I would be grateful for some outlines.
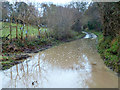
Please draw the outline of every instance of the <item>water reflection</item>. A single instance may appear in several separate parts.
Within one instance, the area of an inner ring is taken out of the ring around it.
[[[35,54],[22,63],[15,66],[14,66],[8,70],[2,72],[4,81],[3,83],[3,87],[6,88],[31,88],[60,88],[58,87],[67,88],[95,88],[99,87],[103,88],[108,87],[106,88],[114,87],[112,88],[118,87],[118,79],[116,75],[107,68],[106,67],[103,62],[96,50],[95,47],[94,42],[95,44],[95,40],[87,39],[80,39],[82,40],[78,40],[64,44],[61,45],[57,47],[52,48],[41,52],[37,54]]]

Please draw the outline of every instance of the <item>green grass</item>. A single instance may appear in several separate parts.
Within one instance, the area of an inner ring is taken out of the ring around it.
[[[0,56],[0,60],[3,58],[1,54]]]
[[[4,36],[8,36],[6,35],[10,34],[10,30],[9,27],[10,23],[5,22],[0,22],[1,23],[2,23],[2,28],[3,26],[2,31],[2,37]],[[38,34],[38,27],[37,26],[33,26],[29,25],[28,28],[28,35],[33,36],[37,36]],[[16,24],[14,23],[10,24],[15,27],[12,27],[12,38],[15,38],[16,36],[16,26],[15,28]],[[19,24],[18,25],[18,37],[22,36],[21,35],[21,32],[20,27],[23,25]],[[23,35],[25,38],[27,27],[28,26],[25,26],[23,31]],[[44,31],[48,29],[44,28],[41,28],[41,33],[44,34]]]

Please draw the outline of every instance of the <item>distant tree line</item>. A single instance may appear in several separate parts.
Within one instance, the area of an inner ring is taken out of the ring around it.
[[[2,2],[2,21],[10,22],[12,18],[12,21],[13,23],[17,21],[19,23],[24,23],[22,22],[27,23],[28,21],[29,24],[33,24],[33,25],[37,23],[36,21],[37,21],[39,17],[38,13],[39,13],[37,9],[38,8],[34,8],[36,7],[31,3],[27,4],[24,2],[16,2],[12,4],[11,4],[8,2]]]
[[[120,20],[120,2],[115,3],[113,2],[109,3],[105,3],[101,2],[102,3],[93,2],[88,5],[89,4],[85,2],[81,2],[77,1],[79,2],[72,2],[69,4],[62,6],[57,5],[50,3],[37,3],[37,4],[21,2],[16,2],[12,4],[11,4],[8,2],[2,2],[2,21],[6,21],[8,22],[12,21],[13,23],[17,21],[19,23],[23,23],[27,24],[36,25],[37,26],[41,24],[48,27],[51,31],[51,32],[53,31],[57,38],[68,37],[72,37],[72,31],[77,31],[75,32],[81,33],[81,31],[85,29],[92,30],[102,31],[104,32],[104,36],[110,35],[113,36],[119,35],[120,31],[119,33],[120,24],[119,26]]]
[[[68,5],[62,6],[55,5],[50,3],[44,3],[38,4],[40,3],[35,4],[31,3],[28,4],[24,2],[16,2],[12,4],[11,4],[8,2],[2,2],[2,21],[15,23],[15,22],[23,24],[29,24],[38,26],[42,24],[44,26],[48,26],[49,30],[51,30],[52,33],[53,31],[53,35],[56,39],[65,38],[73,37],[73,31],[81,32],[83,26],[82,25],[82,18],[83,14],[87,8],[87,3],[79,2],[72,2]]]

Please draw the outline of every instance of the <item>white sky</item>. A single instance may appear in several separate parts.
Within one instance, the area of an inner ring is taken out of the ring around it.
[[[62,4],[66,4],[72,1],[79,1],[84,2],[82,1],[87,2],[91,2],[91,0],[7,0],[5,1],[16,2],[14,1],[21,2],[21,1],[28,2],[37,2],[35,3],[39,2],[38,3],[51,2],[58,5]]]

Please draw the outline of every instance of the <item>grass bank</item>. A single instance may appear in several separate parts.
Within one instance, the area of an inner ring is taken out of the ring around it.
[[[2,56],[0,57],[0,61],[2,65],[2,70],[8,69],[14,65],[21,63],[27,58],[31,56],[31,53],[38,53],[38,52],[49,48],[57,45],[63,44],[63,43],[78,39],[79,39],[85,36],[85,34],[83,33],[78,33],[74,31],[71,33],[74,33],[74,36],[70,38],[57,39],[53,37],[49,36],[49,34],[47,36],[46,33],[43,31],[47,30],[47,33],[50,33],[46,28],[42,28],[41,27],[42,31],[41,37],[37,37],[38,35],[38,28],[35,26],[29,26],[29,32],[28,30],[29,36],[27,39],[25,38],[22,39],[22,40],[19,38],[17,39],[15,38],[16,34],[15,32],[15,28],[13,28],[14,32],[12,32],[12,42],[9,41],[11,41],[10,38],[8,40],[4,39],[2,39],[3,43],[2,41]],[[9,33],[9,28],[5,28],[5,27],[9,27],[9,23],[3,23],[2,36],[7,36]],[[19,25],[18,32],[19,32],[19,36],[20,38],[20,31],[21,33],[20,29],[19,29],[21,26],[19,23],[18,27]],[[23,30],[24,34],[23,33],[24,37],[25,37],[25,33]],[[12,25],[15,25],[13,22]],[[24,30],[26,30],[25,28]]]
[[[115,37],[113,38],[110,36],[105,37],[104,39],[103,34],[104,33],[93,30],[89,30],[86,32],[91,32],[97,35],[98,37],[98,43],[97,47],[98,51],[99,52],[101,56],[104,61],[104,62],[109,68],[118,73],[120,72],[120,47],[119,49],[120,45],[120,43],[119,39],[120,41],[120,36]]]

